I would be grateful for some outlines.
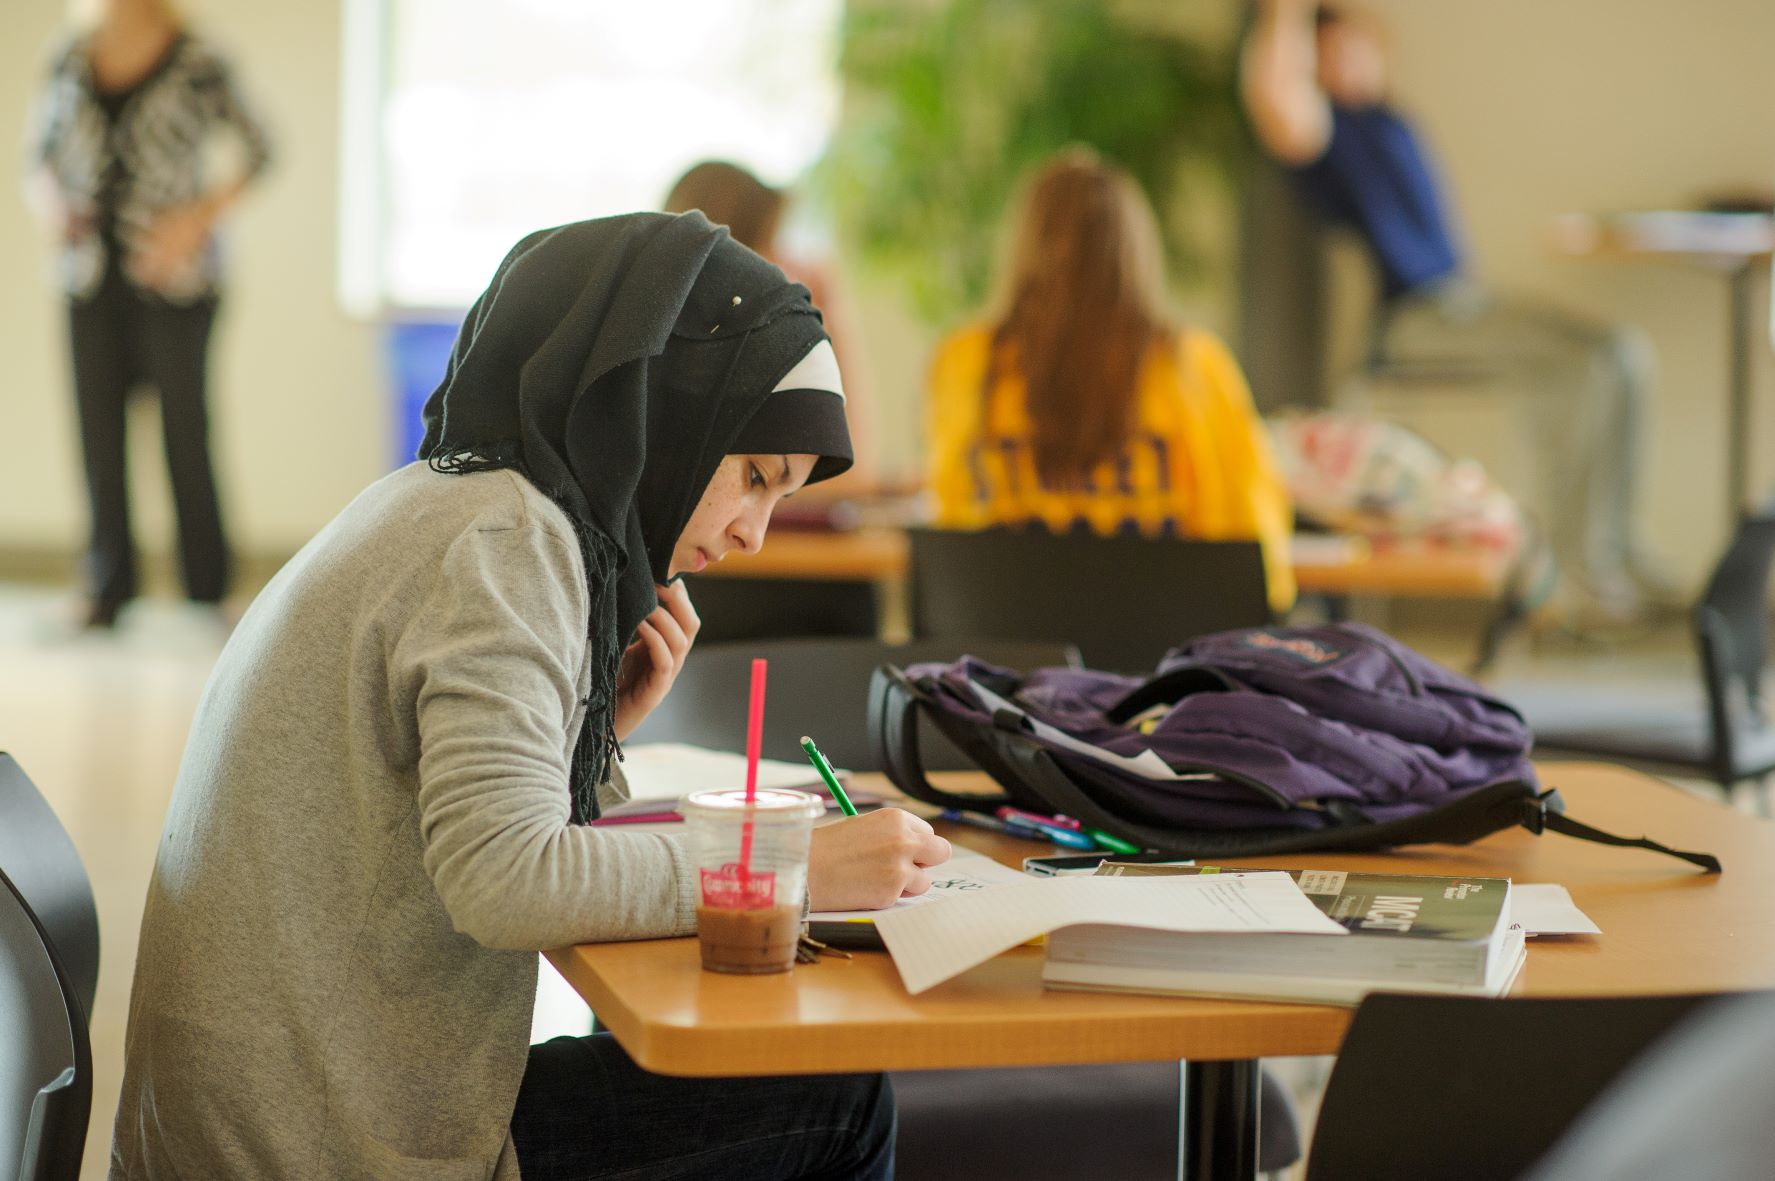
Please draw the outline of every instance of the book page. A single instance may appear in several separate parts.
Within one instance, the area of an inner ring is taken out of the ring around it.
[[[917,994],[1040,934],[1078,923],[1131,925],[1172,931],[1259,932],[1348,935],[1342,926],[1324,916],[1284,872],[1157,879],[1077,877],[1041,879],[968,893],[941,906],[921,906],[880,912],[875,922],[909,992]]]
[[[1530,884],[1516,883],[1512,890],[1512,920],[1531,935],[1602,934],[1601,929],[1576,906],[1565,887],[1556,883]]]

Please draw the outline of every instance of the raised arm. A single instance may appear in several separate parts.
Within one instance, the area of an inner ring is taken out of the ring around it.
[[[1269,153],[1285,165],[1305,165],[1321,157],[1329,143],[1332,125],[1330,103],[1317,82],[1313,0],[1259,0],[1258,14],[1243,51],[1241,90],[1256,135]]]

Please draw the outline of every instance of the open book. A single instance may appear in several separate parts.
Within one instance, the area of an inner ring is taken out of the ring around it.
[[[1510,880],[1497,878],[1454,878],[1295,869],[1290,875],[1317,909],[1349,934],[1334,940],[1283,934],[1178,933],[1137,924],[1103,923],[1067,927],[1050,935],[1042,979],[1049,987],[1353,1004],[1371,990],[1498,995],[1507,989],[1524,960],[1524,931],[1512,918]],[[1098,871],[1103,876],[1199,880],[1204,876],[1242,876],[1242,872],[1195,866],[1118,864],[1111,861]]]

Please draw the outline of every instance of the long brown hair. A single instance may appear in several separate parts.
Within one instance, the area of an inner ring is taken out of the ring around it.
[[[1023,200],[1011,252],[1004,314],[995,327],[982,396],[989,394],[1002,372],[1018,372],[1025,379],[1037,474],[1045,486],[1063,487],[1081,484],[1095,465],[1120,453],[1132,433],[1141,368],[1151,348],[1177,331],[1165,311],[1162,250],[1154,212],[1141,190],[1126,173],[1083,148],[1071,148],[1054,158],[1035,175]]]
[[[680,213],[699,208],[714,224],[727,226],[734,239],[768,258],[774,254],[774,241],[786,201],[784,191],[765,184],[748,170],[726,161],[710,160],[693,165],[674,185],[665,202],[664,211]]]

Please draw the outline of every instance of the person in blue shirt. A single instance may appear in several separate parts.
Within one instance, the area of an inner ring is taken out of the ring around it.
[[[1387,101],[1387,46],[1375,18],[1363,10],[1300,0],[1262,0],[1245,49],[1241,85],[1257,140],[1291,175],[1299,192],[1323,220],[1355,231],[1378,272],[1381,302],[1374,329],[1371,360],[1379,365],[1428,366],[1493,373],[1531,391],[1547,538],[1569,588],[1567,603],[1582,620],[1626,621],[1668,594],[1662,579],[1650,573],[1633,529],[1637,455],[1654,362],[1649,345],[1636,330],[1594,323],[1564,311],[1486,291],[1472,276],[1443,181],[1416,128]]]

